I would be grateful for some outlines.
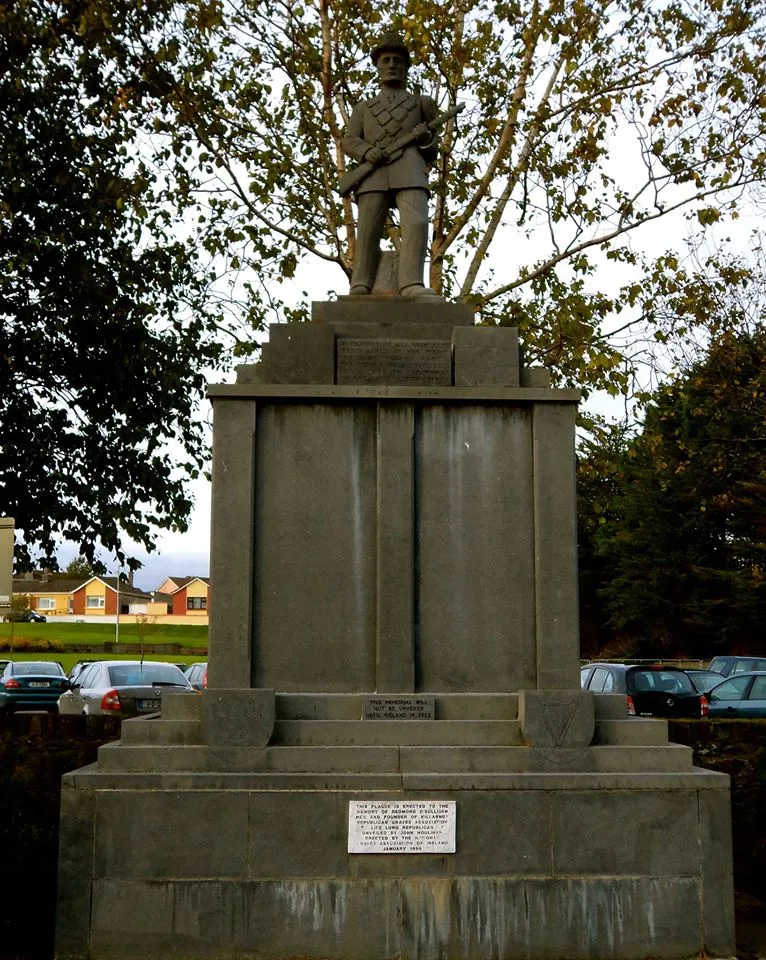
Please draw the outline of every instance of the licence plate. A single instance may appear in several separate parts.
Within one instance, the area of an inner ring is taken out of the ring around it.
[[[139,699],[136,703],[138,710],[147,711],[156,711],[160,709],[161,703],[161,699]]]
[[[30,681],[29,684],[30,687],[41,688],[50,688],[50,682],[46,681]]]

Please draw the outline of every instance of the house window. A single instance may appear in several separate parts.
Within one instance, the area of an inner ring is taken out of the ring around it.
[[[207,597],[187,597],[187,610],[206,610],[207,606]]]
[[[56,606],[55,599],[48,597],[43,597],[38,599],[37,609],[42,610],[54,610]]]
[[[86,608],[104,608],[105,604],[105,600],[104,596],[86,596]]]

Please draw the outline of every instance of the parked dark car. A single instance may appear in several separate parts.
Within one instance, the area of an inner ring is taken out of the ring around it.
[[[61,664],[51,661],[10,661],[6,665],[0,677],[0,711],[7,712],[18,710],[43,710],[55,712],[58,699],[67,688],[69,682]]]
[[[722,681],[708,692],[711,717],[750,718],[766,718],[766,671],[738,673]]]
[[[47,622],[47,617],[35,610],[28,609],[5,615],[3,619],[7,622],[32,622],[43,623]]]
[[[766,671],[766,658],[762,657],[744,656],[716,656],[710,662],[707,669],[717,672],[725,677],[735,674],[747,673],[757,671]]]
[[[632,716],[653,717],[707,717],[708,703],[706,696],[697,691],[685,671],[678,668],[659,665],[633,665],[613,663],[592,663],[581,668],[581,687],[597,693],[624,693],[626,697],[628,714]]]
[[[171,662],[110,660],[106,661],[96,661],[86,666],[71,685],[71,689],[61,695],[57,704],[60,714],[77,715],[106,715],[127,717],[160,712],[163,699],[168,695],[196,693],[179,667]]]
[[[707,669],[686,669],[685,672],[690,678],[693,684],[698,691],[706,694],[714,686],[721,682],[722,676],[720,673]]]
[[[207,662],[199,662],[192,664],[186,668],[185,675],[195,690],[201,692],[207,688]]]

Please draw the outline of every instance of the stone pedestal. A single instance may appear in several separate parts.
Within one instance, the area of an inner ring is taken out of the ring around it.
[[[125,721],[121,743],[102,747],[97,764],[64,778],[58,956],[99,960],[153,956],[359,960],[454,958],[620,958],[734,956],[728,778],[692,767],[690,749],[668,743],[666,723],[627,717],[624,696],[594,696],[579,689],[573,444],[577,392],[551,389],[545,371],[528,371],[520,361],[516,331],[474,327],[470,310],[459,304],[367,297],[315,305],[313,324],[273,327],[261,364],[240,368],[238,383],[209,389],[214,406],[214,479],[209,690],[200,698],[172,698],[163,718]],[[455,808],[454,852],[349,853],[350,804],[428,810]]]

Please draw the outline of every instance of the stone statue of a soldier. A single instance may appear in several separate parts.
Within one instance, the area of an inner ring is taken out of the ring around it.
[[[396,33],[387,33],[372,52],[371,58],[377,69],[381,90],[376,97],[358,104],[352,112],[343,142],[343,150],[356,160],[376,165],[355,189],[358,211],[357,243],[350,290],[351,295],[369,294],[373,286],[379,255],[379,247],[389,209],[396,206],[399,212],[401,239],[398,283],[400,295],[407,297],[435,296],[434,291],[424,285],[423,277],[428,237],[428,185],[427,166],[437,158],[439,137],[425,127],[416,143],[398,151],[386,162],[385,151],[400,137],[435,119],[439,113],[432,98],[410,94],[405,87],[411,59],[403,40]]]

